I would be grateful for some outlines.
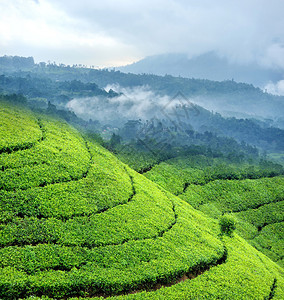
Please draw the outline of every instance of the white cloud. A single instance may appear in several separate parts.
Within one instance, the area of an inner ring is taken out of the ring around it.
[[[109,85],[104,89],[108,91],[111,89],[118,93],[122,93],[119,96],[111,98],[93,97],[77,98],[73,99],[67,103],[66,107],[75,112],[78,116],[87,120],[91,119],[98,120],[103,123],[114,124],[118,122],[122,122],[122,125],[126,120],[133,119],[140,119],[145,120],[153,118],[157,118],[162,119],[166,118],[165,111],[171,112],[178,105],[184,104],[190,106],[191,108],[192,102],[188,100],[181,99],[178,97],[174,99],[166,95],[164,96],[159,95],[151,90],[149,86],[138,86],[125,88],[117,85]]]
[[[37,61],[44,60],[49,60],[70,64],[74,63],[95,64],[102,66],[111,63],[125,63],[129,62],[129,57],[133,56],[133,50],[131,46],[124,44],[114,37],[107,35],[101,30],[93,30],[84,30],[87,25],[81,20],[77,20],[62,10],[59,10],[47,1],[36,2],[32,0],[18,0],[6,2],[0,0],[0,55],[20,55],[29,56],[33,55]],[[114,53],[113,49],[117,49],[118,54]]]
[[[284,20],[283,16],[284,6],[284,0],[242,0],[236,1],[218,0],[214,1],[208,0],[197,1],[193,0],[106,0],[102,1],[84,0],[41,0],[37,1],[29,0],[0,0],[0,47],[2,54],[28,52],[32,55],[36,54],[46,60],[55,57],[61,62],[85,63],[99,65],[118,65],[123,62],[131,62],[144,56],[169,52],[185,52],[190,56],[214,50],[232,60],[244,63],[255,61],[265,65],[283,68]],[[54,56],[48,58],[48,54]]]
[[[281,44],[275,43],[267,47],[266,54],[262,59],[263,66],[264,65],[270,66],[276,68],[280,68],[284,69],[284,44]]]
[[[266,85],[264,89],[265,90],[269,93],[272,94],[282,96],[284,96],[284,80],[281,80],[279,81],[275,84],[271,82]]]

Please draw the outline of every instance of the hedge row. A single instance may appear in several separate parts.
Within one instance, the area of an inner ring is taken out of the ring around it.
[[[181,194],[191,185],[204,185],[212,181],[219,180],[232,180],[255,179],[266,177],[272,177],[283,174],[283,169],[281,166],[271,165],[263,163],[252,165],[246,163],[238,164],[234,164],[220,158],[211,158],[200,155],[194,155],[196,156],[174,158],[166,161],[154,166],[150,171],[145,174],[146,177],[173,193],[177,195]]]
[[[59,245],[51,245],[47,244],[34,246],[16,247],[6,247],[0,250],[1,255],[0,264],[1,269],[0,276],[0,296],[11,299],[31,295],[57,297],[66,297],[74,295],[88,296],[101,293],[108,294],[114,294],[135,289],[141,286],[153,286],[157,282],[166,283],[185,273],[215,264],[224,254],[224,248],[222,243],[217,237],[218,225],[196,212],[179,200],[166,195],[169,202],[173,201],[177,216],[176,223],[160,237],[127,242],[120,245],[108,246],[90,249],[82,248],[78,246],[70,247]]]
[[[40,143],[38,143],[36,147],[19,152],[9,154],[9,156],[2,157],[2,170],[0,180],[0,190],[6,190],[27,189],[32,187],[43,186],[57,182],[75,180],[82,178],[87,173],[91,158],[83,138],[66,124],[61,122],[52,122],[48,120],[42,119],[43,125],[46,131],[46,139]],[[32,160],[32,164],[26,162]]]
[[[0,135],[0,154],[6,152],[11,152],[17,150],[31,147],[33,145],[42,138],[42,132],[39,126],[38,121],[35,115],[29,110],[24,108],[9,104],[4,101],[0,101],[0,122],[1,126]]]

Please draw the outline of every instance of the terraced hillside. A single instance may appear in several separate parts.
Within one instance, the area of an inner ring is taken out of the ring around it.
[[[0,298],[7,299],[47,297],[62,299],[73,297],[96,298],[122,294],[116,299],[218,299],[282,299],[284,291],[283,269],[238,236],[229,237],[221,234],[217,220],[212,219],[194,209],[189,204],[130,169],[102,147],[85,138],[77,131],[62,121],[33,113],[26,108],[12,105],[0,100],[1,155],[0,159]]]
[[[191,204],[195,207],[213,217],[219,217],[221,214],[228,213],[236,218],[238,225],[238,232],[254,246],[279,264],[280,266],[284,267],[284,257],[283,253],[284,245],[284,177],[276,177],[272,178],[266,178],[251,180],[219,180],[209,183],[203,187],[197,186],[190,186],[181,197]]]
[[[237,232],[259,250],[283,267],[284,263],[283,251],[284,247],[284,179],[280,172],[260,166],[227,164],[222,163],[219,159],[212,159],[202,156],[194,156],[196,157],[179,158],[171,159],[155,166],[151,170],[145,174],[146,177],[159,184],[189,203],[195,208],[202,211],[211,217],[217,219],[224,214],[229,214],[233,216],[237,222]]]

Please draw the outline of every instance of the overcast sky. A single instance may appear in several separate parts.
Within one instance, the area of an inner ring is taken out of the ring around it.
[[[125,0],[0,0],[0,55],[34,56],[36,62],[49,60],[67,64],[84,64],[98,66],[116,66],[134,62],[146,56],[157,54],[180,52],[187,53],[189,57],[209,51],[214,50],[233,61],[244,63],[255,61],[261,64],[284,68],[284,0]]]

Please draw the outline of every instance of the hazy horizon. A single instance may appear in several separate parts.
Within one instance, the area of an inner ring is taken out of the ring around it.
[[[284,69],[284,20],[282,16],[284,9],[284,2],[280,0],[264,1],[255,0],[231,2],[220,0],[214,2],[207,0],[197,2],[180,0],[133,1],[125,0],[116,1],[108,0],[102,2],[87,0],[82,1],[64,0],[59,1],[51,0],[20,0],[10,1],[0,0],[0,55],[33,56],[36,62],[47,61],[68,64],[81,64],[97,67],[112,67],[130,64],[148,56],[167,53],[185,53],[190,57],[213,51],[233,62],[244,63],[254,62],[261,65]]]

